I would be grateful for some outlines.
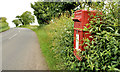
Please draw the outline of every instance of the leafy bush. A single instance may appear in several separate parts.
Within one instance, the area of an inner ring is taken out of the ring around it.
[[[8,23],[6,22],[7,18],[3,17],[1,17],[0,20],[0,32],[4,31],[8,29],[9,29]]]
[[[85,55],[85,57],[83,57],[83,60],[84,62],[81,61],[81,63],[82,63],[86,62],[85,63],[84,71],[85,69],[90,70],[104,70],[108,71],[109,70],[113,70],[120,71],[120,49],[119,51],[120,45],[120,33],[119,35],[120,27],[119,29],[120,24],[118,24],[118,6],[117,6],[118,4],[114,2],[110,3],[109,3],[105,6],[106,8],[104,9],[100,6],[98,6],[99,10],[103,11],[101,16],[99,13],[94,16],[94,19],[92,15],[91,17],[93,18],[90,20],[91,28],[86,30],[89,30],[89,32],[92,32],[93,36],[93,41],[92,39],[91,43],[89,39],[83,39],[85,40],[85,44],[89,45],[85,47],[86,51],[84,51],[83,50],[82,55]],[[109,7],[111,8],[108,8]],[[82,64],[81,65],[82,67]]]
[[[104,71],[113,70],[120,71],[120,49],[119,51],[120,45],[120,25],[118,22],[118,4],[114,2],[109,3],[105,5],[103,2],[99,3],[95,3],[89,4],[89,6],[88,11],[90,7],[91,8],[95,10],[98,10],[103,13],[102,14],[101,16],[99,13],[94,16],[89,16],[92,18],[89,23],[90,25],[91,23],[91,28],[87,29],[86,28],[83,30],[87,30],[93,34],[93,40],[91,41],[88,39],[83,39],[85,44],[87,44],[86,48],[85,46],[85,51],[82,51],[81,57],[82,55],[82,61],[77,60],[73,53],[74,49],[73,48],[73,24],[74,24],[71,18],[61,17],[60,19],[56,19],[52,21],[50,25],[46,26],[46,29],[50,37],[51,35],[52,39],[52,44],[51,48],[55,54],[56,59],[58,60],[58,64],[56,65],[58,69],[67,70],[71,70],[88,71],[97,71],[95,70]],[[86,2],[85,4],[87,5]],[[104,7],[105,6],[105,9]]]
[[[53,38],[51,39],[52,43],[51,48],[55,55],[56,60],[57,58],[58,64],[56,65],[57,67],[57,69],[63,69],[70,68],[66,66],[66,62],[69,66],[70,64],[65,61],[69,61],[70,63],[70,60],[74,59],[73,50],[73,29],[74,21],[73,23],[72,18],[68,18],[64,16],[63,16],[59,19],[54,19],[53,22],[52,22],[48,25],[46,27],[46,31],[49,33],[47,34]]]

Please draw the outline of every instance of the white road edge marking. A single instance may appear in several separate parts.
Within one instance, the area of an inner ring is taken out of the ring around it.
[[[17,35],[17,33],[15,34],[11,37],[8,39],[11,39]]]

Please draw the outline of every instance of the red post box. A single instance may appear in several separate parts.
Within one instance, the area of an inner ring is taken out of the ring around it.
[[[85,51],[84,46],[85,46],[87,45],[83,45],[83,41],[84,43],[83,38],[89,38],[87,39],[91,40],[93,39],[88,37],[92,35],[88,32],[90,31],[83,31],[85,25],[87,28],[88,28],[91,26],[89,25],[86,26],[87,22],[88,24],[89,22],[88,18],[91,16],[87,15],[90,13],[94,15],[96,15],[96,11],[95,10],[91,11],[83,10],[78,10],[76,11],[75,11],[73,20],[74,22],[74,47],[75,51],[74,49],[74,55],[75,55],[77,59],[81,60],[82,58],[78,53],[77,55],[78,50],[80,52],[81,51]]]

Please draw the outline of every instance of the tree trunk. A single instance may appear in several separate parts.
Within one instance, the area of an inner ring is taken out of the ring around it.
[[[22,25],[25,25],[23,21],[21,20],[23,19],[18,19],[21,21]]]

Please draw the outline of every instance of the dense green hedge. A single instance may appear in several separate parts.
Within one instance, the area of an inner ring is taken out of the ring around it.
[[[73,53],[74,50],[73,45],[73,24],[72,18],[61,17],[60,19],[55,19],[50,25],[46,26],[46,29],[49,34],[49,36],[52,36],[52,43],[51,50],[53,50],[55,54],[56,59],[58,59],[58,64],[56,65],[58,69],[67,70],[72,70],[87,71],[89,70],[94,71],[98,70],[101,71],[105,71],[112,70],[120,71],[120,34],[120,25],[118,22],[118,5],[116,2],[112,2],[105,5],[103,2],[101,3],[97,3],[89,4],[89,6],[88,11],[90,7],[91,8],[95,10],[98,10],[103,13],[102,14],[101,16],[98,12],[95,17],[91,16],[92,18],[89,24],[91,24],[91,28],[88,29],[84,28],[84,30],[89,30],[87,31],[92,32],[93,36],[92,35],[93,39],[91,42],[89,39],[83,39],[85,44],[89,45],[85,47],[86,50],[81,52],[81,56],[83,56],[82,59],[83,57],[82,61],[77,60]],[[87,5],[86,2],[85,4]],[[104,7],[105,6],[105,9]]]
[[[90,43],[89,39],[85,39],[85,44],[89,45],[85,47],[86,51],[82,52],[82,55],[85,55],[85,57],[83,57],[85,64],[85,65],[84,69],[91,70],[113,70],[120,71],[120,49],[119,51],[120,45],[120,26],[119,28],[120,24],[118,22],[118,5],[116,2],[112,2],[108,4],[105,7],[105,9],[99,5],[96,7],[99,7],[94,9],[102,11],[102,15],[99,14],[99,13],[93,18],[93,16],[90,16],[94,19],[91,19],[90,23],[88,24],[91,24],[91,28],[89,29],[85,29],[88,30],[94,34],[93,37],[93,39]],[[81,63],[83,63],[82,61]]]
[[[0,19],[0,32],[4,31],[8,29],[9,29],[8,23],[6,22],[6,18],[2,17]]]
[[[57,69],[66,69],[66,65],[63,64],[67,63],[66,60],[70,60],[75,57],[73,56],[75,55],[72,55],[70,58],[69,55],[70,54],[72,53],[73,54],[73,25],[74,23],[71,18],[68,18],[63,16],[59,19],[54,19],[53,22],[50,23],[50,24],[46,26],[46,30],[49,36],[51,36],[52,40],[51,38],[52,44],[50,47],[53,52],[54,52],[55,56],[56,60],[57,58],[58,64],[56,65],[57,67]]]

